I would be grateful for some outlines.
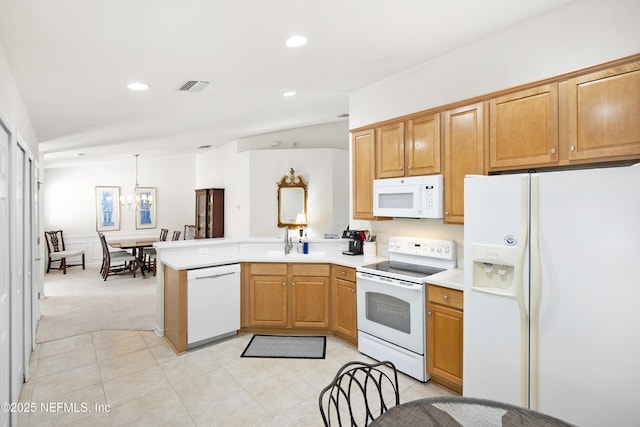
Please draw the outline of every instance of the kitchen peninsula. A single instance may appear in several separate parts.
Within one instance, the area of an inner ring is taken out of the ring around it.
[[[348,239],[324,239],[310,240],[310,254],[297,253],[295,245],[290,254],[284,254],[283,242],[279,239],[257,238],[240,239],[202,239],[186,241],[159,242],[154,245],[158,253],[157,302],[156,333],[169,341],[177,353],[185,353],[189,347],[186,338],[186,308],[187,272],[193,270],[239,263],[241,271],[240,299],[241,331],[252,332],[323,334],[334,334],[355,345],[357,338],[355,319],[355,269],[362,265],[378,262],[387,258],[379,256],[351,256],[341,254],[348,244]],[[431,276],[430,283],[461,290],[461,270],[455,269]],[[266,306],[252,306],[252,295],[259,301],[270,300]]]
[[[337,308],[339,292],[332,292],[331,287],[343,284],[332,279],[336,277],[346,280],[352,275],[355,288],[355,268],[363,264],[376,262],[385,258],[379,257],[349,256],[341,253],[348,247],[348,241],[341,239],[326,239],[310,240],[310,254],[299,253],[295,245],[290,254],[285,254],[283,242],[279,239],[202,239],[186,241],[162,242],[155,244],[159,263],[157,283],[157,314],[156,333],[165,337],[177,353],[186,352],[191,343],[187,344],[187,275],[189,271],[238,263],[241,269],[240,299],[241,330],[249,332],[261,331],[289,333],[296,332],[333,334],[332,326],[339,324]],[[252,306],[251,302],[260,301],[269,300],[267,305]],[[351,311],[355,314],[355,298],[349,298],[354,307]],[[354,342],[356,334],[354,321],[352,334]],[[349,332],[342,336],[349,340]],[[212,300],[213,305],[220,301]]]

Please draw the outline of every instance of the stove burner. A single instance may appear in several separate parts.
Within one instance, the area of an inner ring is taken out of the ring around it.
[[[395,261],[385,261],[377,263],[362,266],[362,269],[374,270],[383,273],[393,273],[399,275],[403,275],[418,278],[424,277],[444,271],[445,269],[414,264]]]

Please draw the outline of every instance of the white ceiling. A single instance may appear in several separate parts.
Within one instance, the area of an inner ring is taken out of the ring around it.
[[[334,135],[326,131],[329,144],[347,144],[348,119],[337,117],[349,111],[348,96],[352,91],[562,5],[571,0],[462,0],[454,1],[410,0],[169,0],[0,0],[0,39],[39,140],[46,164],[74,157],[78,153],[86,153],[82,160],[133,155],[164,155],[193,152],[201,145],[215,145],[250,137],[253,145],[262,138],[266,147],[286,130],[342,121],[343,125],[331,125]],[[178,88],[187,80],[206,80],[212,83],[201,92],[178,92]],[[285,46],[286,37],[300,33],[309,39],[308,45],[294,49]],[[131,92],[124,87],[131,81],[144,81],[152,87],[146,92]],[[300,146],[305,146],[304,131],[295,135]],[[296,90],[296,97],[283,98],[283,91]]]

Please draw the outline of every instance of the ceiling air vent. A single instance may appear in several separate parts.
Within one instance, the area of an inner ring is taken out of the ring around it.
[[[192,92],[199,92],[206,88],[210,83],[209,81],[201,81],[191,80],[186,82],[177,90],[181,91]]]

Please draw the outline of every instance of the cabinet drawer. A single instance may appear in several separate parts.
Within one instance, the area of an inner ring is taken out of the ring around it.
[[[287,275],[287,263],[254,263],[250,265],[250,270],[252,275]]]
[[[433,303],[463,310],[463,292],[461,291],[443,287],[433,285],[429,285],[427,290],[428,296],[428,300]]]
[[[298,276],[330,276],[330,268],[328,264],[305,264],[291,263],[291,274]]]
[[[347,281],[356,282],[356,270],[353,268],[340,266],[335,264],[333,267],[333,277],[335,278],[342,279]]]

